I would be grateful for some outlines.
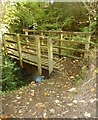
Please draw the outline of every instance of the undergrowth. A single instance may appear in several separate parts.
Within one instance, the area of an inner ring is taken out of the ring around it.
[[[85,80],[86,73],[88,69],[88,65],[83,65],[79,73],[79,74],[75,79],[76,83],[78,84],[82,82],[83,82],[84,78]]]
[[[26,84],[24,80],[23,82],[23,80],[20,73],[21,73],[21,68],[20,68],[15,64],[17,63],[13,61],[13,59],[6,57],[4,59],[3,57],[2,67],[1,65],[2,79],[0,81],[2,84],[2,89],[1,93],[4,92],[8,92],[19,88],[20,87],[24,86]]]

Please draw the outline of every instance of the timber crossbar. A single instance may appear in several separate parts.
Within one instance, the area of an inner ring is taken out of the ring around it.
[[[26,62],[30,64],[35,65],[38,67],[38,72],[40,76],[42,73],[42,68],[49,70],[49,75],[50,75],[55,67],[55,61],[59,60],[58,59],[58,57],[54,57],[55,55],[61,57],[59,56],[64,56],[62,53],[62,51],[66,52],[66,50],[72,51],[76,51],[82,53],[84,53],[84,58],[88,58],[89,57],[90,45],[91,44],[90,41],[91,34],[90,33],[74,32],[56,31],[46,31],[26,30],[22,30],[26,33],[24,34],[8,33],[4,33],[3,36],[3,42],[5,53],[5,55],[9,55],[9,56],[19,60],[20,62],[21,67],[23,67],[23,62]],[[66,47],[67,44],[82,44],[85,46],[84,50],[82,49],[77,49],[69,47]],[[72,37],[72,35],[81,35],[81,34],[84,36],[85,40],[81,41],[77,40],[73,40],[76,38],[74,37]],[[51,33],[55,33],[60,35],[59,37],[55,36],[46,36],[42,33],[46,33],[44,32]],[[37,32],[41,34],[35,34],[29,35],[29,32]],[[71,36],[64,36],[65,35],[71,35]],[[74,56],[73,56],[71,57],[78,58]],[[64,38],[65,37],[67,38]],[[68,38],[69,37],[69,40]]]

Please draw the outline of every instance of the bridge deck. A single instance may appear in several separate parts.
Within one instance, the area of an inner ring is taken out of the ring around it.
[[[37,57],[38,56],[29,54],[26,52],[22,52],[22,58],[23,62],[29,63],[29,64],[33,65],[38,66],[37,63]],[[18,60],[19,60],[19,58],[18,51],[14,50],[9,50],[8,52],[8,56],[12,58],[14,58]],[[48,59],[46,59],[42,57],[41,60],[41,64],[43,69],[49,70],[49,68],[48,65],[49,67]],[[55,66],[56,62],[60,59],[56,57],[55,58],[53,61],[53,69],[57,69],[56,70],[59,68]],[[32,53],[34,52],[36,51],[32,51]]]

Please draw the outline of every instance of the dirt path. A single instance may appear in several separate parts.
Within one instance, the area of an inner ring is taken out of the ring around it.
[[[79,118],[77,117],[82,118],[88,117],[95,118],[96,114],[96,78],[94,78],[94,71],[92,74],[92,77],[86,76],[85,80],[79,84],[74,83],[76,82],[71,82],[73,81],[72,76],[70,76],[70,80],[66,78],[69,78],[67,77],[62,77],[60,73],[56,73],[49,79],[43,82],[41,82],[36,84],[33,82],[27,86],[24,87],[18,90],[5,94],[2,95],[2,112],[4,115],[8,115],[9,117],[18,118]],[[76,72],[72,75],[76,75],[78,73]]]

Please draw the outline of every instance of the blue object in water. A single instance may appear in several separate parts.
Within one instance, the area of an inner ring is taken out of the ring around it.
[[[45,77],[43,76],[34,76],[34,80],[35,82],[39,82],[45,79]]]

